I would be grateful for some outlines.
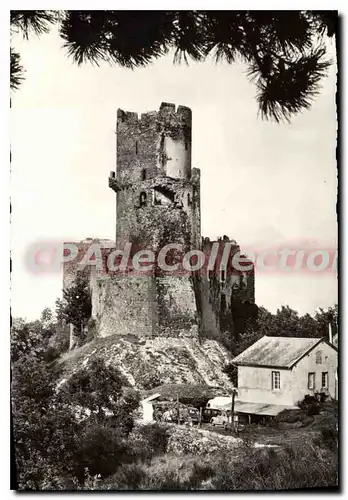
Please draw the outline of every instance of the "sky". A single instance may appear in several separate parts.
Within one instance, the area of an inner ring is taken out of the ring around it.
[[[319,95],[310,110],[292,119],[291,124],[264,121],[259,117],[254,85],[248,81],[245,65],[207,62],[174,65],[172,54],[162,58],[145,68],[130,70],[106,64],[77,66],[68,58],[56,30],[52,30],[50,34],[25,40],[16,39],[14,45],[20,51],[27,79],[12,97],[11,122],[11,199],[12,203],[11,246],[13,269],[11,279],[11,299],[12,315],[36,320],[45,306],[54,307],[55,299],[61,295],[62,273],[34,274],[27,266],[25,257],[34,243],[42,241],[78,241],[87,237],[115,239],[115,194],[108,186],[109,172],[116,169],[116,112],[118,108],[139,113],[158,109],[162,101],[189,106],[192,110],[192,166],[201,168],[201,205],[202,235],[214,239],[225,234],[238,241],[242,250],[306,245],[313,248],[337,248],[336,197],[337,193],[336,142],[337,129],[335,96],[336,86],[336,65],[332,66]],[[337,277],[335,273],[263,273],[256,270],[255,284],[256,302],[274,312],[282,305],[289,305],[302,314],[331,306],[337,301]],[[335,51],[332,45],[329,50],[332,57]]]

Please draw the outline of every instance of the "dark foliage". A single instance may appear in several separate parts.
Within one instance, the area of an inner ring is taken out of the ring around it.
[[[24,79],[24,71],[23,67],[20,63],[20,56],[16,51],[11,48],[10,53],[10,74],[11,76],[10,80],[10,84],[11,90],[15,90],[19,88]]]
[[[73,474],[82,485],[85,477],[85,469],[87,469],[92,476],[99,475],[104,478],[114,473],[117,469],[128,457],[128,448],[123,434],[121,430],[110,425],[106,422],[103,424],[91,421],[86,424],[78,435],[76,454],[74,460]]]
[[[162,426],[157,423],[153,424],[150,424],[143,426],[139,429],[139,433],[147,440],[150,446],[154,453],[159,455],[165,453],[169,436],[168,433],[168,429],[164,426]]]
[[[292,309],[288,306],[283,306],[274,314],[270,313],[267,309],[262,306],[258,308],[258,314],[257,319],[250,321],[248,318],[245,325],[245,331],[240,334],[237,338],[233,337],[231,340],[232,344],[231,349],[234,356],[238,355],[258,340],[265,335],[275,337],[279,337],[324,338],[329,341],[329,323],[331,324],[333,335],[337,334],[338,304],[326,311],[322,309],[316,312],[314,316],[307,314],[299,316],[298,312]]]
[[[73,325],[75,333],[79,338],[81,344],[85,342],[86,338],[86,328],[91,317],[92,306],[91,301],[91,297],[88,278],[82,274],[77,274],[74,284],[68,288],[63,290],[63,299],[61,300],[57,299],[56,303],[57,313],[57,318],[58,322]]]
[[[229,363],[223,368],[223,372],[227,374],[234,387],[238,387],[238,368],[231,363]]]
[[[78,427],[70,406],[64,401],[57,401],[55,388],[58,381],[59,372],[48,368],[46,363],[32,355],[22,355],[12,367],[12,379],[11,394],[16,458],[19,489],[39,489],[49,485],[54,486],[56,478],[69,474],[70,467],[76,448],[76,434]]]
[[[249,76],[256,86],[259,109],[262,116],[279,121],[290,117],[308,108],[320,89],[320,81],[326,73],[330,63],[325,57],[324,36],[333,37],[337,30],[337,12],[333,11],[111,11],[50,11],[11,11],[11,28],[22,31],[26,38],[31,30],[38,34],[46,33],[53,22],[59,23],[59,31],[69,56],[79,65],[87,61],[97,65],[101,61],[108,61],[131,69],[147,65],[172,50],[174,54],[174,62],[201,61],[212,55],[217,62],[224,61],[232,65],[238,58],[247,64]]]
[[[35,342],[28,344],[17,339],[18,348],[13,350],[11,394],[16,461],[19,489],[29,490],[46,489],[62,489],[72,487],[74,481],[81,485],[85,480],[85,468],[93,475],[100,474],[103,478],[115,472],[122,459],[131,455],[127,451],[126,439],[133,426],[133,411],[138,407],[139,397],[133,389],[125,387],[127,383],[119,372],[114,368],[105,366],[100,359],[93,360],[88,367],[77,372],[67,382],[57,385],[63,379],[57,364],[45,362],[46,351],[41,351]]]
[[[320,405],[317,399],[314,397],[310,395],[306,395],[304,399],[298,403],[299,408],[307,413],[308,416],[312,416],[317,415],[320,413]]]
[[[11,29],[16,30],[21,33],[22,33],[24,37],[28,39],[30,32],[31,32],[37,35],[41,35],[49,32],[51,25],[57,21],[59,17],[57,13],[53,11],[41,11],[29,10],[25,11],[13,10],[10,13],[10,17]]]

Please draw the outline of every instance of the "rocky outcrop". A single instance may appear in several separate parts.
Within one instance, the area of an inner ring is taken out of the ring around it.
[[[171,337],[165,338],[142,339],[131,335],[124,336],[114,335],[115,336],[95,340],[81,347],[67,353],[60,358],[66,378],[73,373],[83,367],[88,366],[89,361],[95,357],[101,357],[105,362],[118,368],[125,376],[131,385],[140,389],[149,389],[155,386],[165,384],[203,384],[222,387],[231,388],[231,383],[222,369],[231,360],[228,351],[217,341],[208,339],[199,343],[196,339]]]

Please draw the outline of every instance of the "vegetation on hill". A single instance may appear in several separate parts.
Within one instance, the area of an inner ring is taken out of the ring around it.
[[[61,489],[70,489],[84,483],[87,470],[103,478],[114,472],[127,454],[127,437],[133,426],[132,412],[138,407],[139,397],[116,368],[106,366],[103,360],[93,360],[87,369],[82,369],[68,380],[64,381],[58,364],[45,361],[45,350],[37,348],[37,343],[16,334],[12,337],[12,346],[11,373],[12,377],[11,392],[13,431],[17,484],[12,486],[21,490]]]
[[[62,372],[63,364],[47,359],[47,347],[52,337],[53,318],[46,310],[40,321],[30,324],[20,321],[13,321],[11,345],[12,363],[12,408],[14,445],[16,460],[17,487],[22,490],[46,490],[175,489],[179,490],[274,489],[332,486],[337,485],[337,405],[327,402],[312,412],[311,402],[305,401],[300,416],[282,416],[275,423],[275,429],[268,428],[264,438],[275,432],[279,448],[252,448],[253,432],[243,434],[243,442],[230,436],[220,436],[211,432],[167,424],[135,425],[140,395],[130,387],[128,381],[115,365],[106,362],[106,356],[86,356],[67,377]],[[220,393],[220,388],[201,385],[168,384],[145,393],[159,392],[166,398],[178,394],[181,402],[198,406]],[[294,418],[301,421],[304,434],[293,440],[291,432],[299,433],[302,429],[292,429]],[[285,439],[281,429],[285,422],[288,428]],[[257,441],[265,432],[261,430],[254,437]]]

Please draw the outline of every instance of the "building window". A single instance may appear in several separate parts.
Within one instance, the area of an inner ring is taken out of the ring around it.
[[[146,180],[147,174],[146,169],[142,169],[142,180]]]
[[[280,372],[278,371],[272,371],[272,390],[279,390],[280,388]]]
[[[323,389],[327,389],[328,387],[328,372],[322,372],[322,387]]]
[[[135,144],[135,152],[137,156],[138,154],[138,141],[136,141]]]
[[[315,388],[315,374],[314,372],[310,372],[308,375],[308,389],[314,390]]]
[[[191,205],[192,201],[191,203],[191,197],[189,192],[187,196],[188,204],[189,205]]]
[[[225,281],[225,270],[221,270],[221,282],[224,283]]]
[[[316,364],[322,364],[322,351],[317,351],[316,354]]]
[[[146,202],[147,196],[145,192],[141,192],[140,197],[140,206],[146,206]]]

